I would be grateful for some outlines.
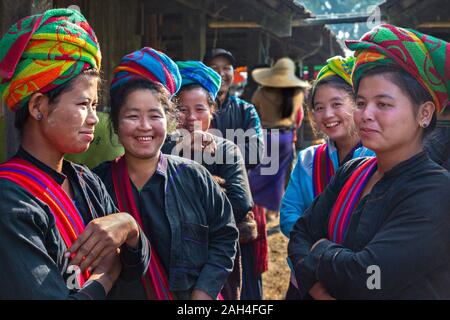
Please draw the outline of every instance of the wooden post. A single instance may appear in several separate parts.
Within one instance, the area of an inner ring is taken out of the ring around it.
[[[183,38],[182,42],[183,48],[183,60],[202,60],[204,54],[206,49],[206,14],[202,11],[193,9],[183,8]]]
[[[0,35],[2,36],[9,28],[13,23],[26,16],[39,13],[52,8],[53,4],[53,0],[3,0],[0,4]],[[9,158],[14,155],[17,151],[20,141],[19,135],[14,126],[14,122],[15,114],[4,107],[5,111],[5,134],[2,133],[2,139],[6,139],[6,158]]]

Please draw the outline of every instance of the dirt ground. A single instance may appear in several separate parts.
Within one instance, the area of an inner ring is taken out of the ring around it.
[[[265,300],[283,300],[288,287],[290,276],[290,270],[286,261],[288,240],[279,230],[279,219],[267,223],[269,252],[269,263],[268,268],[270,269],[263,274],[263,292]],[[278,231],[274,230],[278,229]]]

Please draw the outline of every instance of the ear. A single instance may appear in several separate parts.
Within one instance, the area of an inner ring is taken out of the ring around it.
[[[417,119],[419,126],[423,127],[427,127],[431,123],[432,117],[434,113],[436,108],[434,103],[431,101],[427,101],[420,106],[419,109],[417,116]]]
[[[38,121],[42,120],[42,117],[47,115],[48,113],[48,97],[41,93],[34,93],[31,97],[28,103],[28,105],[29,113],[31,117]]]

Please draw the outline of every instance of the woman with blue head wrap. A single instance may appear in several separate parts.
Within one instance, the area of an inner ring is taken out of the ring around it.
[[[170,153],[180,155],[186,158],[190,158],[203,165],[213,176],[225,191],[233,209],[234,217],[240,232],[240,242],[247,242],[256,239],[256,224],[253,220],[251,210],[253,203],[249,187],[244,161],[239,149],[233,142],[212,134],[214,130],[210,130],[210,125],[216,105],[215,100],[221,84],[221,78],[219,74],[199,61],[181,61],[177,63],[182,79],[180,89],[174,98],[177,106],[178,116],[178,131],[168,139],[162,149],[162,153]],[[226,300],[235,300],[240,298],[241,284],[241,275],[240,250],[238,250],[233,271],[225,284],[221,293]]]

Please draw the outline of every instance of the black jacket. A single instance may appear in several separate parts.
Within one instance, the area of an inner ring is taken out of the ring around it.
[[[342,187],[362,159],[356,159],[349,162],[339,169],[324,192],[317,198],[295,225],[290,235],[288,254],[293,263],[301,295],[307,298],[308,292],[314,283],[321,282],[330,294],[337,299],[450,299],[450,173],[430,160],[425,153],[421,153],[399,164],[386,173],[375,185],[369,194],[360,200],[353,213],[343,245],[339,245],[328,240],[323,241],[310,252],[311,246],[322,238],[328,238],[327,230],[330,211]],[[367,284],[373,274],[373,266],[379,267],[381,288],[370,290]]]
[[[167,229],[171,230],[166,239],[152,239],[152,234],[148,235],[153,242],[162,240],[166,243],[170,243],[170,248],[156,252],[160,256],[167,255],[164,260],[169,261],[169,270],[165,270],[169,279],[170,289],[178,299],[189,299],[190,293],[195,288],[201,289],[213,297],[217,296],[231,271],[233,267],[238,237],[238,232],[236,227],[230,202],[206,169],[194,161],[161,153],[157,171],[164,176],[164,197],[162,205],[166,209],[161,213],[161,219],[158,223],[168,222]],[[155,207],[149,201],[149,189],[143,188],[139,192],[133,185],[133,191],[141,216],[152,214],[148,210]],[[111,162],[105,162],[94,169],[105,184],[109,193],[116,202],[111,172]],[[130,294],[142,287],[141,282],[135,282],[135,288],[129,286]],[[145,231],[152,228],[144,225]],[[138,298],[146,299],[143,294]]]
[[[211,127],[219,131],[215,135],[220,136],[234,142],[240,149],[244,157],[247,169],[252,169],[262,162],[264,154],[264,143],[263,132],[260,119],[255,107],[251,104],[234,96],[228,95],[225,100],[218,108],[215,112],[211,123]]]
[[[231,141],[215,136],[213,136],[217,146],[217,149],[213,157],[203,153],[191,153],[190,158],[204,166],[213,176],[218,176],[225,180],[224,189],[233,209],[234,217],[238,224],[253,207],[253,202],[244,161],[238,147]],[[175,147],[179,135],[174,134],[168,136],[161,150],[162,153],[184,156],[181,149],[178,153]]]
[[[450,127],[438,127],[425,138],[424,145],[425,150],[427,151],[430,158],[437,163],[449,171],[450,171]]]
[[[37,199],[27,191],[15,183],[5,179],[0,179],[0,299],[105,299],[105,292],[101,284],[95,281],[78,291],[70,291],[66,285],[69,275],[66,271],[67,266],[64,256],[67,248],[55,224],[55,219],[47,204]],[[75,195],[73,200],[82,217],[85,224],[96,218],[104,216],[118,211],[100,179],[86,167],[64,161],[63,166],[63,174],[58,173],[38,160],[22,149],[15,155],[30,162],[51,176],[60,186],[67,176]],[[128,281],[139,279],[146,269],[150,259],[149,244],[143,232],[141,232],[140,249],[136,250],[124,245],[121,249],[121,258],[123,267],[120,279]]]

